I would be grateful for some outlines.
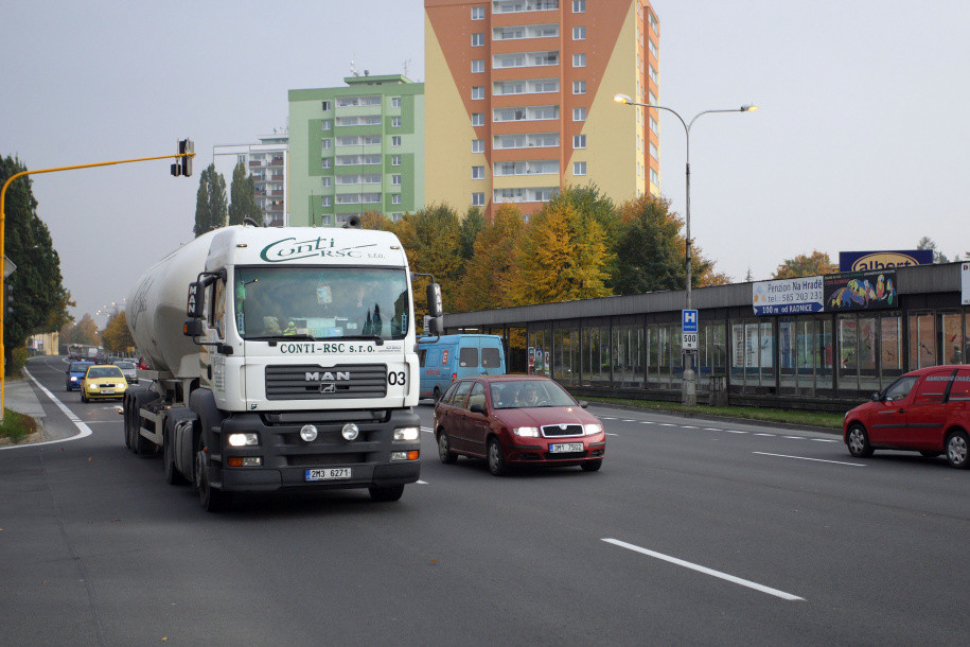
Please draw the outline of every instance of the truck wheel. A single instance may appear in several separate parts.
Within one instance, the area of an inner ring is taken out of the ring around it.
[[[131,389],[124,396],[125,405],[124,410],[124,427],[126,446],[137,454],[146,454],[156,450],[155,444],[141,436],[139,432],[141,425],[140,409],[159,398],[158,394],[146,389]]]
[[[175,464],[174,437],[175,439],[174,420],[170,415],[166,419],[163,437],[163,459],[166,482],[171,485],[185,485],[188,481],[178,470]]]
[[[196,487],[199,493],[200,501],[204,509],[209,512],[218,512],[226,510],[231,502],[231,494],[214,488],[210,485],[208,472],[209,466],[209,458],[205,448],[204,439],[200,437],[195,462],[195,475]]]
[[[402,497],[404,490],[404,485],[396,485],[398,486],[382,487],[373,487],[369,488],[369,491],[372,501],[379,502],[392,502],[397,501]]]

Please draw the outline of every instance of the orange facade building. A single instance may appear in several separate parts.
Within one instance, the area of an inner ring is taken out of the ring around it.
[[[426,204],[445,203],[463,212],[469,206],[479,206],[488,216],[503,203],[513,202],[526,214],[534,213],[562,187],[594,184],[617,203],[649,192],[659,194],[659,123],[656,110],[617,105],[612,96],[621,92],[642,103],[657,104],[659,96],[659,24],[648,0],[425,0]]]

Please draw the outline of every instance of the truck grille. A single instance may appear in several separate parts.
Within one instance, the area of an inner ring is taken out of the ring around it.
[[[387,380],[387,372],[386,365],[347,365],[325,368],[318,365],[294,365],[290,366],[267,366],[265,370],[266,400],[340,400],[350,398],[382,398],[386,396]]]

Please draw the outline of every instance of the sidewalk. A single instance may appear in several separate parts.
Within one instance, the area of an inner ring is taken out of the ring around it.
[[[37,420],[39,431],[18,444],[24,444],[43,441],[48,439],[44,424],[46,416],[37,396],[31,385],[31,380],[25,376],[20,378],[8,378],[5,382],[5,402],[6,408],[12,411],[33,417]]]

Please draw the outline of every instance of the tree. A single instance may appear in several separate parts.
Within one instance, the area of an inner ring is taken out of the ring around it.
[[[5,199],[5,254],[18,268],[5,281],[7,288],[5,296],[12,297],[9,303],[13,313],[4,313],[3,328],[6,367],[12,367],[12,351],[23,346],[30,335],[57,331],[72,319],[67,308],[74,305],[68,292],[62,284],[59,256],[54,249],[49,230],[37,214],[38,203],[33,196],[29,177],[20,177],[8,187]],[[0,160],[0,187],[12,176],[27,169],[19,160],[9,156]]]
[[[379,212],[372,211],[365,212],[361,219],[361,225],[363,229],[389,231],[394,231],[394,223],[390,218]]]
[[[125,352],[128,348],[136,346],[132,337],[126,321],[126,315],[124,311],[120,311],[109,319],[105,329],[101,335],[105,349],[112,352],[119,353]]]
[[[244,163],[240,161],[234,168],[230,190],[231,202],[228,208],[228,225],[242,225],[247,217],[262,225],[263,223],[263,214],[255,199],[255,186],[253,177],[247,173]]]
[[[424,208],[412,214],[407,214],[395,225],[393,230],[398,236],[406,251],[412,272],[433,274],[442,287],[446,309],[453,307],[457,297],[463,260],[460,255],[460,225],[456,212],[442,204]],[[423,315],[426,310],[426,304],[421,304],[416,314]]]
[[[77,324],[73,327],[69,343],[74,343],[95,346],[101,345],[100,339],[98,332],[97,326],[90,314],[85,313]]]
[[[519,271],[515,281],[514,298],[517,305],[557,302],[607,296],[613,293],[605,284],[612,256],[607,248],[603,229],[592,214],[580,212],[567,198],[552,201],[532,217],[517,246],[516,255]]]
[[[226,185],[224,177],[217,172],[213,163],[202,172],[197,197],[194,231],[196,237],[208,232],[225,226],[227,218],[226,193]]]
[[[471,260],[474,254],[474,248],[476,239],[479,233],[485,227],[485,220],[481,210],[477,207],[470,207],[466,213],[465,217],[461,222],[461,231],[460,235],[461,243],[461,257],[467,261]]]
[[[946,263],[951,262],[947,256],[938,250],[935,242],[928,237],[923,236],[919,241],[917,245],[917,249],[924,250],[933,250],[934,264]],[[960,255],[956,254],[953,260],[955,262],[960,261]],[[970,252],[965,253],[966,258],[970,259]]]
[[[784,263],[778,266],[772,279],[785,279],[830,274],[839,272],[838,266],[832,263],[827,253],[814,250],[811,255],[799,255],[791,259],[786,259]]]
[[[514,292],[518,270],[516,263],[516,244],[526,227],[520,211],[513,204],[504,204],[496,212],[491,223],[486,223],[478,234],[474,244],[474,252],[462,279],[460,297],[457,305],[460,310],[481,310],[508,307],[515,304]]]

